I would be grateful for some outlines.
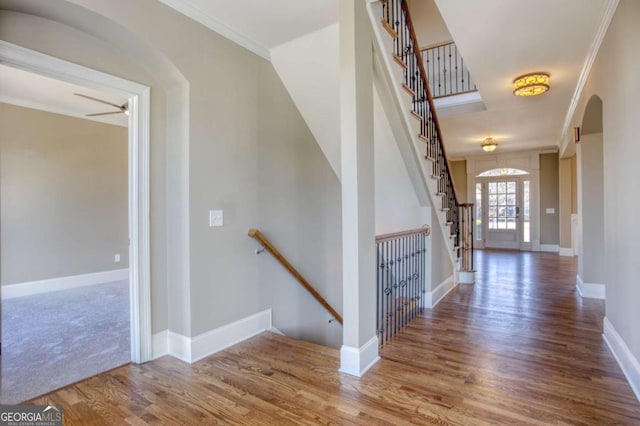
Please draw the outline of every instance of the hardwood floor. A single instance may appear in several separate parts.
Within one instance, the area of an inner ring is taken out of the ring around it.
[[[361,380],[339,373],[339,351],[266,333],[191,365],[167,357],[142,365],[128,365],[68,387],[31,402],[63,404],[66,424],[259,424],[270,425],[297,424],[391,424],[486,425],[562,424],[585,425],[640,424],[640,406],[601,336],[604,302],[579,298],[575,290],[575,260],[551,254],[484,251],[477,253],[478,277],[476,285],[456,287],[433,311],[427,311],[381,351],[382,358]]]

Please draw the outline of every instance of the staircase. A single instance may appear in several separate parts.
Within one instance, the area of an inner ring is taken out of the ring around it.
[[[417,40],[406,0],[382,0],[371,5],[371,12],[374,28],[377,35],[377,44],[391,81],[390,85],[395,86],[401,107],[408,118],[414,144],[424,155],[422,169],[427,178],[431,198],[445,235],[449,235],[451,252],[458,271],[457,281],[463,283],[474,283],[473,256],[473,204],[464,202],[457,193],[452,174],[425,69],[421,52]]]

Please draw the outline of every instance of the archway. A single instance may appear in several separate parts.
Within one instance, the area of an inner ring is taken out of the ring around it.
[[[577,147],[578,205],[578,264],[577,287],[583,297],[599,298],[604,299],[605,295],[604,254],[604,187],[603,164],[603,101],[595,94],[589,100],[583,116],[581,140]]]

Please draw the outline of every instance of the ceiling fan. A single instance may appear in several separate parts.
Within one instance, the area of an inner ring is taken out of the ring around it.
[[[125,113],[123,114],[129,115],[128,106],[128,101],[121,105],[119,105],[103,100],[99,99],[89,96],[77,93],[74,93],[74,95],[88,99],[105,104],[106,104],[118,109],[118,111],[106,112],[100,113],[86,114],[86,116],[100,116],[107,115]]]

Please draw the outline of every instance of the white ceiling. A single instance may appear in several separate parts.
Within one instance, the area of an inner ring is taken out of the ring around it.
[[[85,117],[86,114],[116,111],[114,107],[73,95],[79,93],[107,101],[119,105],[125,104],[126,99],[43,76],[0,64],[0,102],[7,103],[40,110],[126,127],[128,123],[128,116],[124,114],[118,114],[96,117]]]
[[[604,14],[606,0],[538,0],[534,3],[512,0],[434,0],[471,73],[486,107],[484,111],[444,118],[440,121],[448,153],[452,156],[461,156],[465,154],[481,154],[480,143],[486,137],[493,136],[499,143],[498,152],[533,149],[556,148],[560,145],[564,121],[586,59]],[[513,79],[525,73],[541,71],[551,74],[551,90],[542,96],[530,98],[515,97],[512,93]]]

